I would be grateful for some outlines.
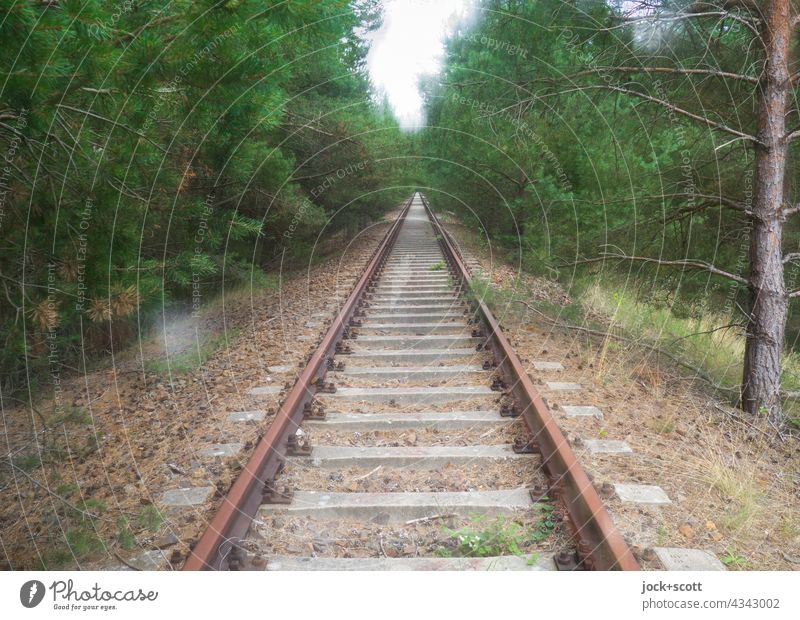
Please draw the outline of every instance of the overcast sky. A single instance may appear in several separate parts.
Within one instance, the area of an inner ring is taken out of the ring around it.
[[[444,49],[443,43],[446,33],[456,24],[466,19],[470,12],[468,0],[386,0],[383,26],[372,37],[371,47],[367,60],[370,76],[376,88],[386,93],[396,116],[404,128],[412,129],[425,122],[421,97],[418,86],[419,77],[424,74],[435,74],[441,69]]]

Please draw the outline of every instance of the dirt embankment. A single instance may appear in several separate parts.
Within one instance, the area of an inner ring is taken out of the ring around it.
[[[534,307],[540,302],[561,307],[571,303],[567,292],[550,280],[520,274],[515,267],[498,258],[499,253],[479,243],[475,233],[449,219],[448,228],[457,238],[474,274],[479,269],[498,292],[494,308],[521,358],[530,364],[529,372],[552,407],[557,420],[597,487],[605,482],[659,485],[673,502],[665,506],[622,504],[616,497],[605,501],[613,519],[645,567],[658,568],[652,547],[701,548],[713,554],[731,569],[758,570],[800,570],[800,439],[796,433],[779,437],[764,419],[755,419],[723,402],[701,379],[644,346],[556,326],[537,313],[508,299],[519,299]],[[623,440],[633,449],[632,455],[591,455],[585,440]],[[559,405],[592,405],[602,410],[603,420],[591,417],[567,418]],[[546,381],[577,382],[583,389],[572,392],[548,391]],[[535,359],[562,363],[562,371],[537,371],[532,366]]]

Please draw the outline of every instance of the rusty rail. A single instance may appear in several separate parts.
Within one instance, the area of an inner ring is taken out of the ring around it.
[[[352,319],[362,295],[386,259],[413,198],[412,194],[372,257],[367,267],[297,380],[283,401],[274,419],[256,447],[252,455],[223,500],[217,512],[192,550],[182,570],[235,570],[242,567],[242,560],[237,544],[245,535],[253,517],[261,504],[265,488],[280,470],[284,463],[289,435],[294,433],[302,421],[306,404],[310,403],[316,393],[315,380],[324,377],[328,364]]]
[[[534,386],[523,365],[488,306],[475,295],[474,309],[486,330],[486,345],[491,349],[497,369],[519,414],[523,416],[542,457],[542,466],[549,479],[549,486],[543,493],[563,502],[577,541],[577,557],[568,557],[563,554],[557,558],[557,564],[570,567],[578,564],[586,568],[601,570],[640,570],[639,565],[614,525],[597,492],[562,433],[543,399]],[[461,282],[465,291],[471,291],[469,273],[452,238],[430,208],[426,198],[421,195],[425,207],[440,238],[440,242],[452,272]]]

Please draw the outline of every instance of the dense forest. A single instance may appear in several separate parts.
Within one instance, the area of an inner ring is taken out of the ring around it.
[[[35,394],[40,381],[47,386],[66,369],[79,370],[81,360],[126,345],[168,308],[192,308],[220,292],[222,285],[260,285],[276,261],[308,258],[319,234],[361,225],[403,197],[405,190],[392,191],[393,165],[384,163],[403,142],[389,109],[374,102],[364,68],[366,49],[362,34],[376,25],[379,15],[375,2],[295,1],[288,3],[148,0],[23,2],[4,0],[0,4],[0,145],[4,158],[0,212],[0,275],[3,287],[0,306],[0,374],[3,394]]]
[[[800,0],[0,0],[0,444],[0,570],[37,568],[346,570],[572,570],[687,567],[784,569],[800,567],[797,440],[800,436],[800,102]]]
[[[452,26],[442,73],[422,81],[428,122],[419,131],[403,132],[368,80],[366,35],[381,24],[381,3],[376,0],[272,3],[260,1],[29,1],[1,0],[0,146],[5,160],[0,187],[0,320],[2,392],[26,398],[65,369],[81,371],[81,360],[127,345],[167,311],[193,309],[229,286],[262,286],[279,262],[309,259],[317,240],[343,230],[355,231],[396,203],[414,186],[425,187],[437,209],[453,212],[511,255],[524,271],[557,278],[575,294],[601,299],[617,323],[630,297],[651,304],[648,313],[634,312],[639,323],[691,319],[698,331],[730,339],[727,347],[707,346],[693,360],[752,413],[769,412],[774,423],[783,423],[787,399],[800,385],[794,341],[800,327],[792,318],[792,299],[799,296],[796,166],[794,139],[800,136],[796,91],[796,11],[789,0],[756,3],[744,0],[608,2],[601,0],[487,0],[474,3],[470,19]],[[695,340],[681,332],[681,351]]]
[[[436,201],[481,229],[492,241],[510,250],[525,269],[557,276],[571,286],[601,281],[604,289],[662,302],[670,313],[688,316],[714,315],[717,323],[703,329],[726,330],[747,345],[733,363],[743,381],[742,406],[752,413],[770,412],[776,424],[784,420],[780,360],[790,299],[797,294],[797,227],[790,216],[795,212],[797,160],[793,143],[800,118],[796,104],[795,25],[789,2],[692,2],[677,0],[614,3],[598,1],[509,0],[480,3],[474,26],[453,35],[449,43],[444,74],[425,83],[429,115],[419,143],[429,184],[436,191]],[[784,367],[784,384],[796,383],[796,378]]]

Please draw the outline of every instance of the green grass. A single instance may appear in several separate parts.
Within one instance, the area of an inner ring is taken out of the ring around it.
[[[655,290],[642,294],[636,286],[605,274],[601,285],[596,277],[573,281],[571,288],[572,302],[565,306],[526,299],[525,290],[498,290],[483,278],[477,277],[470,282],[472,299],[480,298],[494,311],[511,307],[515,299],[520,299],[543,314],[560,322],[618,335],[647,347],[654,347],[668,353],[697,371],[729,397],[736,397],[740,386],[745,343],[743,328],[734,324],[743,320],[725,314],[701,302],[678,303],[667,295]],[[782,386],[787,391],[800,391],[800,352],[788,351],[783,356]],[[800,428],[800,399],[788,399],[784,405],[789,425]],[[609,337],[604,345],[605,353],[619,350],[621,342]]]
[[[526,545],[546,540],[553,533],[554,523],[549,519],[554,507],[549,504],[541,504],[536,507],[542,512],[542,516],[536,528],[530,529],[502,516],[498,516],[489,522],[484,515],[471,517],[470,524],[456,530],[444,527],[444,531],[455,543],[455,548],[441,548],[437,554],[446,557],[492,557],[506,555],[524,556],[523,549]],[[530,561],[536,561],[535,553]]]
[[[729,327],[742,319],[728,316],[701,303],[678,303],[658,291],[649,291],[646,296],[638,292],[636,287],[606,274],[601,285],[596,278],[573,281],[570,304],[562,306],[545,301],[531,301],[520,286],[513,291],[497,288],[481,275],[471,278],[468,298],[483,301],[496,314],[505,314],[512,309],[524,310],[524,305],[513,303],[518,299],[553,320],[618,335],[647,347],[653,347],[666,352],[698,371],[727,397],[736,400],[740,386],[745,343],[743,329],[738,326]],[[800,352],[790,351],[784,353],[782,364],[782,387],[788,391],[800,391]],[[800,399],[788,399],[783,406],[789,425],[800,429]],[[604,344],[604,353],[615,352],[625,343],[609,337]],[[668,421],[663,429],[652,429],[661,434],[672,433]]]
[[[748,564],[747,560],[736,552],[733,548],[729,547],[726,552],[720,559],[724,565],[730,568],[746,568]]]
[[[671,353],[687,363],[705,372],[718,386],[734,390],[740,385],[745,344],[743,329],[737,326],[727,327],[742,320],[726,315],[701,303],[679,307],[667,300],[659,302],[657,294],[649,295],[647,301],[641,299],[634,288],[610,281],[606,278],[602,285],[596,282],[585,288],[580,298],[585,314],[603,316],[609,325],[621,327],[631,338],[643,340]],[[794,352],[787,352],[784,356],[782,381],[785,389],[798,389],[800,385],[800,355]],[[675,314],[677,309],[686,317]]]
[[[101,500],[96,500],[91,499],[80,502],[79,506],[77,507],[87,512],[98,514],[104,513],[107,509],[107,504]]]
[[[445,261],[441,260],[430,266],[429,270],[434,271],[439,271],[444,270],[445,266]]]
[[[79,491],[79,487],[73,484],[63,484],[56,488],[55,492],[58,496],[66,498]]]
[[[483,301],[493,312],[497,312],[499,306],[506,304],[512,297],[510,293],[498,289],[489,281],[483,276],[478,275],[472,277],[469,282],[469,289],[466,294],[468,298],[473,301]]]
[[[121,514],[116,520],[116,529],[109,532],[110,541],[102,539],[95,526],[95,520],[104,516],[108,511],[107,503],[97,500],[87,500],[76,504],[75,508],[65,505],[58,509],[57,516],[60,526],[63,530],[63,536],[45,550],[39,560],[39,568],[43,570],[51,570],[71,568],[75,561],[80,562],[91,559],[106,550],[110,546],[118,545],[122,550],[130,550],[136,547],[136,533],[148,532],[153,535],[158,532],[164,521],[164,516],[155,505],[145,506],[133,519]],[[71,485],[64,485],[57,490],[66,492],[71,490]]]
[[[755,464],[746,462],[737,464],[732,466],[724,454],[710,453],[703,465],[703,469],[706,480],[726,503],[726,510],[721,522],[724,527],[735,532],[745,529],[760,521],[763,514],[767,509],[764,495],[758,484],[758,469]]]
[[[198,342],[195,342],[189,350],[163,358],[145,360],[144,365],[146,372],[159,375],[169,374],[174,375],[182,375],[198,369],[219,350],[226,347],[239,336],[241,330],[237,328],[230,328],[223,332],[208,335]]]

